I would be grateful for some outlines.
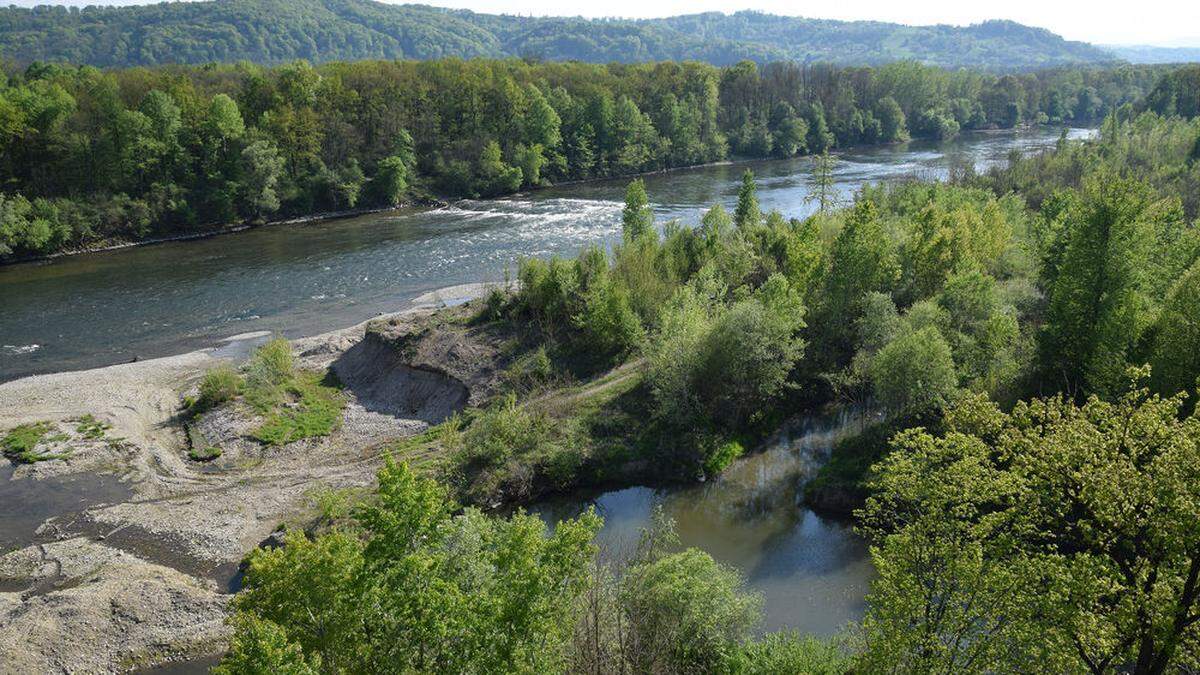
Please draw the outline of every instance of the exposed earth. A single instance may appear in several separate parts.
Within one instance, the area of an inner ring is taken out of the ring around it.
[[[237,335],[218,348],[86,371],[42,375],[0,384],[0,433],[22,424],[49,422],[51,430],[39,450],[57,458],[16,466],[1,489],[17,494],[72,490],[72,499],[7,506],[38,523],[0,531],[0,672],[124,672],[223,652],[229,631],[225,621],[241,561],[282,525],[305,527],[317,517],[316,497],[327,489],[371,488],[390,441],[417,434],[464,407],[489,398],[505,361],[502,337],[470,326],[463,318],[475,310],[461,304],[484,293],[487,287],[473,283],[418,297],[415,308],[341,330],[292,342],[299,368],[333,372],[343,384],[347,402],[341,422],[330,435],[271,447],[248,437],[255,420],[234,409],[215,409],[189,430],[182,403],[207,371],[223,363],[239,364],[268,335]],[[205,463],[189,459],[190,432],[222,447],[221,457]]]

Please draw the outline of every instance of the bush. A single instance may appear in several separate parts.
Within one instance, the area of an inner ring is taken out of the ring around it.
[[[744,581],[736,571],[718,563],[707,554],[695,548],[631,566],[622,583],[620,598],[630,623],[630,652],[635,672],[714,672],[757,622],[760,600],[756,595],[743,592]]]
[[[732,675],[773,675],[781,673],[812,675],[839,675],[850,671],[850,659],[845,649],[834,640],[823,640],[793,632],[769,633],[761,639],[746,643],[733,652],[723,665],[722,672]]]
[[[958,380],[950,347],[935,327],[928,326],[904,335],[883,347],[873,359],[870,370],[873,387],[880,404],[895,413],[910,413],[943,406],[957,388]]]
[[[785,388],[789,374],[803,353],[804,343],[798,334],[803,325],[804,308],[782,275],[773,275],[757,292],[727,308],[712,302],[710,292],[701,290],[704,281],[681,290],[664,315],[661,329],[648,346],[648,379],[662,417],[671,424],[682,427],[713,424],[731,430],[740,429],[760,418]]]
[[[256,349],[250,360],[248,367],[248,379],[255,383],[262,383],[276,386],[284,384],[293,375],[294,365],[290,343],[284,338],[278,337],[269,341]]]
[[[199,385],[199,392],[191,407],[193,412],[200,412],[211,409],[236,398],[241,392],[243,384],[242,377],[231,366],[223,365],[207,372]]]

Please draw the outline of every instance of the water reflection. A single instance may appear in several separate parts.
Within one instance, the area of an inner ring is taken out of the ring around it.
[[[552,524],[592,506],[606,519],[598,541],[609,556],[628,555],[636,545],[640,531],[649,525],[655,505],[674,519],[682,544],[702,549],[721,562],[734,566],[746,576],[749,586],[764,596],[764,630],[792,629],[825,635],[834,633],[847,622],[861,618],[872,570],[865,545],[849,524],[822,518],[799,505],[799,490],[826,458],[836,440],[857,433],[874,418],[872,414],[854,409],[831,417],[801,418],[784,428],[765,451],[742,458],[711,483],[658,489],[638,486],[595,495],[547,501],[530,510]]]

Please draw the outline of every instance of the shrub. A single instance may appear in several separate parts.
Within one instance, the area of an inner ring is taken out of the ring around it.
[[[891,411],[899,413],[916,412],[944,405],[956,389],[958,380],[950,347],[935,327],[929,326],[903,335],[882,348],[872,361],[870,373],[873,386],[880,403]]]
[[[695,548],[632,566],[623,581],[620,596],[630,624],[631,654],[635,672],[714,672],[758,619],[759,597],[743,591],[744,581],[736,571],[718,563],[707,554]]]
[[[254,351],[248,366],[248,379],[255,384],[263,384],[277,386],[284,384],[293,375],[294,365],[290,344],[285,338],[277,337],[267,342]]]
[[[850,658],[844,648],[835,640],[823,640],[793,632],[769,633],[761,639],[746,643],[731,653],[723,665],[722,672],[732,675],[774,675],[778,673],[792,673],[808,675],[839,675],[850,671]]]
[[[240,394],[243,384],[242,378],[231,366],[223,365],[211,370],[206,373],[199,386],[199,392],[191,407],[194,412],[200,412],[211,409],[235,398]]]

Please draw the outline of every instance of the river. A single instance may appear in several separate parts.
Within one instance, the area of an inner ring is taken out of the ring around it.
[[[826,417],[804,417],[791,421],[760,451],[739,459],[711,482],[657,489],[634,487],[593,495],[580,495],[541,503],[529,509],[551,525],[594,506],[605,522],[597,540],[604,558],[627,556],[635,548],[641,531],[650,526],[655,506],[674,521],[682,547],[697,547],[743,574],[749,590],[759,593],[763,600],[762,630],[791,630],[820,635],[832,635],[849,622],[860,619],[865,608],[864,598],[873,572],[865,543],[855,534],[850,524],[820,517],[800,504],[801,488],[826,459],[831,448],[839,439],[859,433],[873,419],[869,413],[852,409]]]
[[[378,313],[403,309],[416,295],[453,284],[502,280],[524,256],[571,255],[589,243],[611,244],[619,239],[619,218],[625,178],[553,187],[497,200],[460,202],[442,209],[410,209],[312,224],[271,226],[199,240],[159,244],[0,267],[0,381],[36,373],[88,368],[208,347],[233,334],[266,330],[294,338],[357,323]],[[777,209],[790,217],[803,217],[815,207],[805,199],[810,191],[810,158],[709,166],[647,176],[647,189],[659,222],[674,218],[693,224],[712,203],[734,205],[742,171],[750,167],[758,177],[759,201],[764,210]],[[846,198],[862,184],[911,176],[944,177],[950,165],[974,163],[980,170],[1004,160],[1013,149],[1026,152],[1052,146],[1062,130],[1045,128],[1019,133],[972,133],[944,143],[920,142],[839,152],[835,175],[839,192]],[[1086,136],[1090,130],[1072,129],[1070,137]]]

